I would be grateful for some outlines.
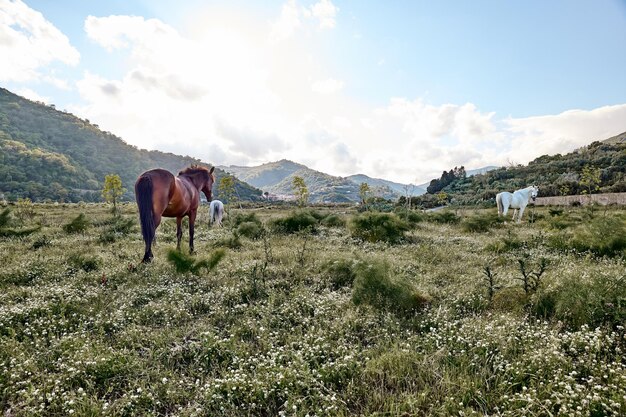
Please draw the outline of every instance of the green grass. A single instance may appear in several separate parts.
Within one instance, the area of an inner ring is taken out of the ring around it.
[[[140,264],[144,247],[138,228],[136,209],[132,204],[121,205],[120,219],[113,219],[106,205],[34,205],[35,217],[22,228],[41,227],[29,235],[0,237],[0,410],[7,416],[123,416],[146,415],[218,416],[487,415],[516,416],[622,415],[626,407],[626,368],[624,364],[626,261],[621,255],[604,253],[625,218],[623,209],[598,210],[591,221],[582,207],[549,214],[548,209],[536,208],[539,221],[490,225],[487,232],[466,229],[467,219],[492,218],[495,208],[438,218],[422,214],[394,245],[354,237],[351,230],[325,219],[335,216],[350,223],[358,214],[352,209],[325,209],[324,216],[307,211],[300,217],[315,220],[316,234],[267,232],[259,238],[240,238],[237,249],[218,249],[240,227],[251,229],[291,215],[283,209],[244,210],[226,227],[209,229],[206,207],[202,207],[196,223],[195,256],[188,256],[185,227],[181,253],[175,251],[175,221],[166,218],[158,229],[153,264]],[[527,295],[521,287],[519,259],[525,259],[530,272],[544,258],[548,266],[537,289]],[[67,234],[62,228],[82,213],[91,226],[79,233]],[[492,300],[488,299],[484,265],[497,275]],[[553,227],[553,219],[566,218],[566,228]],[[589,243],[586,250],[570,245],[580,240]],[[177,260],[167,260],[170,250]],[[112,232],[114,239],[101,238]]]

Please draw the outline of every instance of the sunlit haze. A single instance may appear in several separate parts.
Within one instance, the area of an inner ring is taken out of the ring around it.
[[[85,118],[138,147],[194,156],[214,165],[256,165],[285,158],[334,175],[362,174],[396,181],[420,183],[439,176],[443,170],[462,165],[468,169],[527,162],[541,155],[569,152],[581,146],[626,131],[626,3],[617,0],[496,2],[488,1],[419,1],[373,2],[328,0],[248,1],[38,1],[0,0],[0,85],[30,99],[42,101]]]

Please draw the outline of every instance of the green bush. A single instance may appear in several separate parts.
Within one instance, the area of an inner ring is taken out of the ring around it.
[[[237,227],[244,223],[254,223],[262,227],[262,223],[261,221],[254,212],[249,212],[247,213],[238,213],[233,216],[229,218],[229,222],[231,223],[233,227]]]
[[[460,217],[453,212],[449,210],[442,210],[435,212],[429,213],[428,217],[427,217],[429,221],[441,224],[456,224],[460,222]]]
[[[409,225],[394,214],[369,212],[361,214],[354,217],[350,223],[350,229],[352,236],[370,242],[377,242],[382,241],[392,243],[398,243],[404,238],[405,232],[409,230]]]
[[[338,215],[332,214],[323,219],[321,222],[322,225],[328,227],[342,228],[346,226],[346,221],[344,217]]]
[[[69,234],[82,233],[88,229],[89,223],[84,214],[85,213],[81,213],[69,223],[63,226],[64,231]]]
[[[575,231],[571,244],[573,248],[579,251],[588,251],[600,256],[626,256],[626,224],[620,217],[599,217],[591,220],[591,222],[581,227]]]
[[[261,237],[263,232],[263,228],[261,224],[251,221],[247,222],[244,222],[239,225],[237,229],[237,233],[242,236],[252,239],[257,239]]]
[[[33,243],[32,248],[35,250],[48,246],[52,243],[49,237],[45,235],[43,235],[36,239]]]
[[[215,268],[225,255],[225,251],[222,249],[216,249],[210,254],[209,258],[196,261],[194,257],[173,249],[169,249],[167,257],[168,261],[173,265],[178,273],[183,273],[190,272],[196,275],[203,267],[210,271]]]
[[[499,254],[516,250],[522,248],[526,246],[526,242],[518,238],[518,236],[512,233],[511,230],[507,230],[507,235],[503,237],[497,236],[494,241],[486,246],[486,249],[495,253],[499,253]]]
[[[478,214],[468,217],[464,219],[461,225],[462,229],[467,232],[479,233],[483,233],[487,232],[492,228],[498,226],[504,222],[504,218],[494,213],[484,213],[482,214]]]
[[[337,259],[329,262],[325,265],[324,270],[329,279],[333,289],[336,290],[343,287],[351,286],[356,276],[355,268],[358,261],[346,259]]]
[[[389,264],[382,261],[371,261],[359,263],[356,268],[353,286],[352,300],[356,305],[367,304],[379,309],[392,311],[401,314],[409,314],[426,306],[430,301],[429,297],[418,292],[409,281],[399,276],[395,276],[391,273]]]
[[[0,228],[3,228],[9,225],[11,218],[11,212],[9,208],[5,208],[1,213],[0,211]]]
[[[221,239],[216,242],[216,246],[226,247],[232,249],[239,249],[243,246],[242,245],[238,231],[234,231],[232,234],[227,237]]]
[[[626,276],[617,277],[611,276],[594,275],[582,280],[579,276],[571,276],[562,281],[557,287],[537,293],[533,300],[532,313],[542,317],[553,317],[567,324],[572,328],[577,328],[583,325],[594,327],[605,325],[613,326],[622,325],[626,319]]]
[[[68,256],[68,262],[73,268],[81,269],[86,272],[95,271],[99,269],[100,265],[99,259],[95,256],[85,254],[81,253],[76,253]]]
[[[274,231],[281,233],[291,234],[308,229],[314,231],[318,221],[311,213],[310,211],[303,210],[299,210],[293,212],[286,217],[275,219],[271,222],[271,226]]]
[[[130,218],[125,219],[116,215],[99,237],[99,241],[102,243],[112,243],[116,241],[121,237],[125,236],[132,232],[134,227],[135,223],[134,219]]]

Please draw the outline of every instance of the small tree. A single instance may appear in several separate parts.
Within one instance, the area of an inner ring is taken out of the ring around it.
[[[436,193],[437,200],[440,205],[445,205],[446,201],[447,203],[448,195],[444,192],[442,191],[437,194]]]
[[[294,189],[295,196],[299,206],[301,207],[305,206],[308,202],[309,192],[303,178],[296,175],[293,179],[292,185]]]
[[[218,186],[218,194],[221,199],[225,200],[226,203],[234,203],[236,198],[235,187],[235,181],[233,176],[228,175],[221,178],[220,182]]]
[[[19,220],[20,224],[24,224],[27,219],[29,220],[33,218],[35,214],[32,201],[28,198],[18,198],[16,205],[16,209],[15,212],[16,216]]]
[[[123,195],[126,190],[122,186],[122,182],[120,176],[116,174],[110,174],[105,176],[104,187],[102,191],[102,196],[106,202],[113,203],[113,210],[114,214],[118,213],[116,204],[119,198]]]
[[[359,189],[359,195],[361,199],[361,203],[362,203],[364,207],[367,207],[367,201],[369,197],[369,192],[370,194],[371,190],[368,184],[364,182],[360,184]]]
[[[586,192],[591,195],[593,191],[597,190],[600,183],[600,178],[601,172],[600,168],[594,168],[588,165],[583,168],[581,175],[580,184],[587,189],[582,192],[584,193]]]

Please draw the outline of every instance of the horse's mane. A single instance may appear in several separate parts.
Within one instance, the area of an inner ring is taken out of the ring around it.
[[[209,169],[203,166],[196,165],[192,165],[182,170],[177,174],[179,175],[183,175],[190,176],[199,173],[206,172],[207,174],[210,172]]]

